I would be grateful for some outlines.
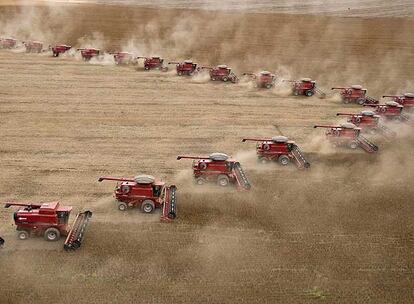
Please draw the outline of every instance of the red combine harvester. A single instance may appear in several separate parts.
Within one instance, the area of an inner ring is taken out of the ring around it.
[[[271,72],[266,71],[262,71],[258,74],[250,73],[245,73],[242,75],[248,76],[253,80],[257,81],[256,82],[257,87],[261,88],[265,88],[269,89],[273,87],[274,87],[276,79],[276,75],[271,73]]]
[[[80,48],[76,50],[81,52],[81,55],[84,61],[88,61],[95,57],[99,57],[97,56],[101,55],[101,50],[93,48]]]
[[[238,189],[250,190],[251,185],[240,164],[240,163],[234,160],[229,160],[229,156],[223,153],[212,153],[211,155],[206,157],[192,156],[178,156],[176,160],[185,159],[193,159],[193,172],[196,184],[201,185],[207,182],[212,182],[216,183],[220,186],[225,187],[231,183],[236,185]]]
[[[176,218],[176,201],[177,203],[176,192],[177,189],[175,185],[167,186],[164,182],[157,180],[153,177],[148,175],[139,175],[134,178],[99,177],[98,181],[109,180],[118,182],[114,192],[114,195],[118,202],[118,209],[121,211],[125,211],[130,207],[139,207],[143,213],[149,213],[153,212],[155,208],[161,208],[162,212],[161,221],[168,221]]]
[[[403,105],[405,110],[413,111],[414,109],[414,93],[406,93],[402,95],[384,95],[383,98],[392,98],[393,100],[394,101],[402,105]]]
[[[68,206],[61,206],[59,202],[41,203],[24,203],[9,202],[5,203],[5,208],[12,206],[17,206],[21,207],[14,213],[14,220],[17,227],[18,237],[21,240],[25,240],[31,235],[43,235],[47,241],[58,241],[61,236],[66,236],[66,240],[64,244],[64,250],[74,250],[80,247],[83,239],[85,230],[89,220],[92,216],[92,212],[88,211],[78,213],[71,228],[68,223],[68,222],[72,207]]]
[[[309,78],[303,78],[299,80],[283,80],[283,82],[288,82],[292,83],[292,94],[296,96],[301,95],[307,96],[310,97],[316,94],[317,92],[323,99],[326,95],[324,92],[317,88],[316,83],[316,82]]]
[[[144,57],[138,56],[140,57],[136,57],[136,59],[140,59],[140,58],[144,59],[144,69],[148,71],[151,70],[157,69],[163,72],[167,72],[169,68],[163,65],[164,59],[158,56],[148,57]]]
[[[191,76],[195,74],[199,71],[199,67],[198,69],[197,64],[190,60],[186,60],[183,62],[170,62],[167,64],[175,64],[176,66],[177,75],[180,76],[184,75]]]
[[[0,38],[0,49],[11,49],[15,48],[17,44],[17,40],[13,38]]]
[[[211,81],[215,81],[219,80],[225,82],[231,81],[233,83],[237,83],[238,81],[238,77],[232,72],[231,68],[227,67],[227,65],[219,65],[216,67],[206,67],[204,66],[200,68],[203,69],[208,69],[209,71]]]
[[[328,128],[325,134],[328,140],[335,146],[346,146],[352,149],[361,148],[365,151],[369,153],[373,153],[378,151],[378,147],[360,134],[362,130],[351,123],[344,123],[338,126],[328,125],[315,125],[314,128]]]
[[[299,168],[309,168],[310,164],[305,158],[302,152],[299,148],[294,141],[290,141],[286,136],[275,136],[271,138],[246,138],[242,140],[242,142],[249,141],[253,141],[257,142],[256,149],[258,160],[263,163],[266,163],[270,161],[276,161],[280,164],[284,166],[288,165],[292,160],[296,163]]]
[[[51,49],[53,53],[53,57],[58,57],[59,55],[64,53],[71,49],[71,46],[62,44],[60,45],[56,45],[51,48]]]
[[[380,134],[387,138],[394,138],[397,134],[384,125],[380,123],[380,116],[375,114],[373,111],[363,111],[359,113],[337,113],[337,116],[348,116],[347,121],[359,127],[363,131],[368,131]]]
[[[135,60],[132,53],[126,52],[117,52],[115,53],[110,53],[114,56],[114,60],[117,65],[126,65],[130,64],[135,63]]]
[[[389,101],[384,104],[370,105],[363,105],[365,106],[374,107],[375,109],[375,113],[380,116],[388,120],[396,120],[403,121],[405,122],[409,120],[408,116],[402,113],[402,111],[404,107],[400,104],[396,102],[393,101]]]
[[[360,85],[353,85],[350,87],[333,87],[332,90],[341,90],[340,93],[343,103],[347,104],[350,103],[356,103],[361,105],[368,104],[377,104],[380,102],[379,101],[371,97],[367,96],[367,90],[365,89]]]
[[[26,52],[29,53],[41,53],[43,49],[43,43],[38,41],[26,41],[28,42],[23,42],[24,46],[25,44]]]

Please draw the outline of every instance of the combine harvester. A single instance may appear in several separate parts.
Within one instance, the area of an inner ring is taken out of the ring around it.
[[[208,182],[212,182],[217,184],[222,187],[227,187],[230,183],[236,185],[237,189],[242,190],[250,190],[251,185],[240,164],[240,163],[234,160],[229,160],[229,156],[223,153],[213,153],[206,157],[196,156],[177,156],[177,160],[186,159],[193,159],[193,165],[192,165],[195,181],[197,185],[202,185]]]
[[[404,106],[404,110],[409,110],[407,111],[413,112],[414,110],[414,93],[406,93],[402,95],[384,95],[383,98],[392,98],[394,102],[396,102]]]
[[[77,250],[81,245],[88,222],[92,215],[92,212],[88,211],[78,213],[71,228],[68,223],[68,222],[72,207],[68,206],[61,206],[59,202],[41,203],[30,203],[8,202],[4,204],[6,209],[12,206],[16,206],[20,207],[14,214],[14,220],[17,227],[18,237],[20,240],[24,240],[33,235],[43,236],[48,241],[58,241],[61,236],[66,236],[64,247],[65,250]]]
[[[360,85],[353,85],[349,87],[333,87],[332,90],[340,90],[340,94],[341,96],[342,102],[346,104],[351,103],[355,103],[360,105],[369,104],[377,104],[380,102],[379,101],[371,97],[367,96],[367,90],[365,89]]]
[[[152,213],[157,208],[162,209],[161,221],[166,221],[175,219],[177,214],[176,207],[177,200],[176,195],[176,191],[177,189],[175,185],[167,186],[164,182],[157,180],[152,176],[148,175],[139,175],[133,178],[101,177],[97,180],[100,182],[107,180],[116,181],[118,182],[114,191],[114,195],[118,202],[118,210],[122,211],[126,211],[128,208],[139,207],[143,213]]]
[[[303,95],[304,96],[310,97],[318,93],[322,99],[326,97],[326,93],[325,93],[321,90],[317,88],[316,81],[313,80],[309,78],[303,78],[299,80],[283,80],[283,82],[287,82],[292,83],[292,94],[295,96]]]
[[[280,164],[284,166],[288,165],[293,160],[300,169],[310,167],[310,163],[307,161],[299,147],[298,147],[294,141],[290,141],[287,136],[275,136],[271,138],[246,138],[242,140],[242,142],[249,141],[253,141],[257,142],[256,149],[258,160],[262,163],[267,163],[270,161],[276,161]]]
[[[11,49],[16,48],[17,44],[17,40],[13,38],[0,38],[0,49]]]
[[[212,67],[202,66],[201,69],[205,69],[209,70],[210,79],[213,81],[220,81],[227,82],[229,81],[233,83],[237,83],[238,82],[238,78],[227,65],[219,65],[215,67]]]
[[[37,41],[26,41],[28,42],[23,42],[24,45],[26,49],[27,54],[28,53],[41,53],[43,50],[43,42]]]
[[[177,65],[176,66],[176,71],[178,76],[184,76],[182,75],[192,76],[197,73],[198,73],[200,69],[201,68],[197,67],[197,63],[195,63],[191,60],[186,60],[183,62],[168,62],[168,65],[173,64]]]
[[[244,76],[248,76],[253,80],[256,82],[256,86],[259,88],[263,88],[270,89],[275,86],[276,79],[276,75],[268,71],[261,71],[261,72],[257,74],[251,73],[243,73]]]
[[[120,65],[125,65],[134,64],[136,63],[136,59],[134,58],[132,53],[126,52],[117,52],[113,53],[109,53],[114,57],[115,64]]]
[[[360,130],[366,133],[366,131],[374,133],[378,133],[389,139],[396,137],[396,133],[384,125],[380,123],[380,116],[375,114],[373,111],[362,111],[359,113],[337,113],[337,116],[348,116],[347,122],[351,123],[362,129]]]
[[[51,48],[53,55],[53,57],[59,57],[59,55],[64,53],[70,50],[72,47],[68,45],[60,44],[61,45],[56,45],[52,47]]]
[[[76,50],[81,52],[82,59],[85,61],[89,61],[93,58],[95,58],[99,57],[102,53],[100,49],[92,48],[80,48]]]
[[[396,102],[392,101],[389,101],[384,104],[370,105],[365,105],[363,106],[374,107],[374,111],[376,114],[387,120],[390,120],[408,122],[410,117],[402,113],[404,107],[400,104]]]
[[[138,59],[144,59],[144,70],[148,71],[157,69],[163,72],[167,72],[168,71],[168,67],[163,65],[164,59],[159,56],[145,57],[139,56],[135,58]]]
[[[359,147],[363,149],[366,153],[373,153],[378,151],[378,147],[360,134],[362,130],[351,123],[344,123],[336,126],[332,125],[315,125],[314,128],[325,128],[329,129],[325,133],[328,140],[335,146],[345,146],[350,148],[355,149]]]

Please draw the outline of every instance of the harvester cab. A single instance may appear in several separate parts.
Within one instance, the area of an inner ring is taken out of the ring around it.
[[[0,49],[12,49],[16,47],[17,45],[17,40],[13,38],[0,38]]]
[[[126,52],[116,52],[114,53],[110,53],[114,58],[115,64],[120,65],[127,65],[133,63],[134,63],[134,58],[132,53]]]
[[[391,120],[395,120],[408,121],[409,117],[406,115],[402,113],[402,111],[404,107],[400,104],[394,101],[389,101],[384,104],[370,105],[363,105],[365,106],[374,107],[375,109],[375,113],[380,116],[386,119]]]
[[[28,53],[41,53],[43,50],[43,43],[39,41],[25,41],[27,42],[23,42],[24,45],[26,49],[27,54]]]
[[[351,103],[356,103],[360,105],[369,104],[375,104],[379,103],[379,101],[371,97],[367,96],[367,90],[360,85],[353,85],[349,87],[333,87],[332,90],[340,90],[340,94],[341,96],[342,102],[346,104]]]
[[[20,240],[24,240],[33,235],[41,235],[48,241],[58,241],[61,236],[66,236],[64,247],[65,250],[77,250],[81,245],[88,222],[92,215],[92,212],[88,211],[78,213],[73,223],[72,227],[70,227],[68,222],[72,207],[68,206],[61,206],[59,202],[39,203],[30,203],[9,202],[5,203],[5,208],[12,206],[16,206],[20,207],[14,214],[14,220],[17,227],[18,237]]]
[[[152,213],[157,208],[162,209],[161,221],[166,221],[175,219],[177,214],[176,207],[177,200],[176,197],[176,186],[174,185],[167,186],[166,183],[149,175],[138,175],[133,178],[101,177],[97,180],[100,182],[107,180],[116,181],[118,182],[114,191],[114,195],[118,203],[118,210],[122,211],[126,211],[128,208],[139,207],[143,213]]]
[[[56,45],[52,47],[51,48],[53,55],[53,57],[58,57],[59,55],[64,53],[71,49],[72,47],[68,45],[60,44],[61,45]]]
[[[295,96],[303,95],[304,96],[310,97],[318,93],[322,99],[323,98],[327,95],[321,90],[317,88],[316,81],[313,80],[309,78],[303,78],[299,80],[283,80],[283,82],[287,82],[292,83],[292,94]]]
[[[310,163],[306,159],[303,153],[294,141],[290,141],[286,136],[275,136],[271,138],[244,138],[241,142],[252,141],[257,142],[256,147],[256,151],[258,158],[259,162],[263,163],[267,163],[270,161],[276,161],[280,164],[284,166],[288,165],[293,160],[299,168],[310,168]]]
[[[176,65],[176,71],[178,76],[187,75],[187,76],[191,76],[197,73],[199,70],[199,69],[196,62],[195,64],[192,60],[186,60],[182,62],[168,62],[168,65],[172,64]]]
[[[414,93],[406,93],[402,95],[385,95],[381,97],[386,98],[392,98],[394,102],[396,102],[404,106],[404,110],[414,111]]]
[[[325,134],[328,140],[335,146],[344,146],[348,147],[352,149],[361,148],[366,152],[373,153],[378,151],[378,147],[363,136],[361,134],[361,128],[358,128],[355,124],[349,123],[343,123],[339,125],[315,125],[314,128],[324,128],[328,129]]]
[[[256,81],[256,86],[260,88],[265,88],[269,89],[273,87],[275,85],[276,79],[276,75],[268,71],[262,71],[257,74],[251,73],[243,73],[243,75],[248,76],[252,79]]]
[[[213,81],[221,81],[226,82],[231,81],[232,83],[236,83],[238,82],[238,78],[227,65],[219,65],[215,67],[200,67],[203,69],[209,69],[210,79]]]
[[[97,57],[102,54],[100,49],[92,48],[80,48],[76,50],[81,52],[81,55],[84,61],[88,61],[95,57]]]
[[[198,156],[177,156],[177,160],[186,159],[193,159],[193,166],[192,164],[194,178],[197,185],[202,185],[208,182],[216,183],[222,187],[227,187],[230,183],[236,185],[237,189],[242,190],[250,190],[251,185],[240,163],[234,160],[229,159],[229,156],[223,153],[213,153],[206,157]]]
[[[159,56],[157,56],[147,57],[139,56],[135,58],[138,59],[144,59],[144,69],[147,71],[157,69],[163,72],[167,72],[168,71],[168,67],[163,64],[164,63],[164,59]]]

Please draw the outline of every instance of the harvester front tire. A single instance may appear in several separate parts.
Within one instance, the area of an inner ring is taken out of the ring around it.
[[[25,240],[29,238],[29,233],[26,231],[19,231],[18,234],[18,239],[21,240]]]
[[[289,164],[290,162],[290,161],[289,157],[285,155],[281,155],[280,157],[279,155],[278,162],[283,166],[285,166]]]
[[[118,206],[118,210],[121,211],[125,211],[129,208],[128,207],[126,203],[119,203]]]
[[[225,76],[221,79],[225,82],[226,82],[230,79],[226,76]]]
[[[60,233],[58,229],[54,228],[49,228],[45,231],[44,236],[45,240],[50,241],[58,241],[60,238]]]
[[[358,143],[354,141],[352,141],[349,145],[349,146],[351,149],[355,149],[358,148]]]
[[[148,200],[144,200],[141,206],[141,211],[144,213],[152,213],[155,208],[155,206],[153,202],[154,201]]]
[[[182,76],[184,74],[180,71],[178,71],[177,74],[178,76]]]
[[[314,95],[313,91],[311,90],[307,90],[309,91],[306,91],[305,95],[308,97],[310,97]]]
[[[271,89],[273,85],[271,84],[267,84],[264,86],[268,89]]]
[[[365,99],[363,98],[358,98],[356,102],[358,103],[356,104],[363,105],[364,105],[365,101]]]
[[[219,175],[217,181],[218,185],[222,187],[227,187],[229,184],[229,178],[225,175]]]

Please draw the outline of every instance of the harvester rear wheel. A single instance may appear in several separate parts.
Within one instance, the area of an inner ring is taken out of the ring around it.
[[[122,211],[126,211],[128,207],[126,203],[125,203],[122,202],[118,204],[118,210]]]
[[[223,175],[219,175],[217,181],[218,185],[222,187],[227,187],[229,183],[229,178],[227,176],[222,174]]]
[[[280,155],[282,156],[279,156],[278,161],[281,165],[285,166],[289,164],[290,160],[288,156],[284,155]]]
[[[148,200],[144,200],[141,206],[141,211],[144,213],[149,213],[153,212],[154,208],[155,210],[155,206],[153,202],[154,201]]]
[[[28,232],[23,230],[24,231],[19,231],[18,234],[18,239],[21,240],[25,240],[29,238],[29,234]]]
[[[45,231],[44,236],[45,240],[50,241],[56,241],[60,239],[60,233],[58,229],[52,227],[50,228],[49,228]]]
[[[203,185],[205,182],[206,181],[202,178],[200,177],[195,180],[195,181],[197,185]]]
[[[350,148],[352,149],[356,149],[358,147],[358,143],[356,141],[352,141],[349,145]]]

